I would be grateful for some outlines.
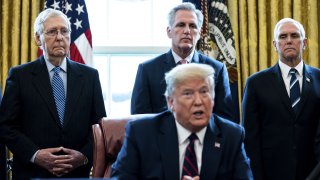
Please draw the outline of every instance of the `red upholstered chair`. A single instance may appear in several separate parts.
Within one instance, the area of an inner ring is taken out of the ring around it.
[[[92,126],[93,134],[93,165],[92,176],[93,178],[110,177],[112,163],[116,160],[119,151],[120,151],[125,134],[125,127],[128,121],[136,120],[143,117],[150,117],[156,114],[138,114],[136,115],[130,115],[126,117],[109,118],[105,118],[101,119],[99,123]]]

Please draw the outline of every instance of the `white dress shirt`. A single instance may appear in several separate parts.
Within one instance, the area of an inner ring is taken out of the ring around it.
[[[183,58],[179,56],[172,50],[172,53],[176,64],[180,62],[179,61],[183,59],[187,61],[187,63],[191,63],[192,62],[192,58],[194,54],[194,51],[188,56],[185,58]]]
[[[179,146],[179,164],[180,180],[182,175],[182,170],[184,159],[186,149],[189,143],[189,139],[188,138],[192,133],[192,132],[186,129],[177,122],[177,120],[175,120],[176,125],[177,129],[177,133]],[[199,140],[195,140],[194,144],[195,152],[197,158],[197,162],[199,174],[200,174],[201,167],[202,163],[202,155],[204,139],[205,134],[207,127],[206,127],[199,131],[200,132],[194,133],[197,135],[198,139]]]
[[[291,74],[289,72],[292,67],[289,66],[285,64],[279,60],[279,65],[281,72],[283,80],[285,84],[286,89],[289,97],[290,97],[290,84]],[[300,92],[302,92],[303,74],[303,61],[302,61],[295,67],[294,67],[297,71],[297,72],[296,76],[299,82],[300,90]]]
[[[67,71],[66,58],[64,58],[64,61],[63,59],[61,66],[60,64],[61,71],[59,72],[59,76],[60,76],[63,82],[64,86],[65,93],[65,97],[66,97],[67,85]],[[54,74],[53,69],[53,68],[57,67],[52,64],[46,59],[45,60],[47,67],[50,78],[50,82],[51,82]]]

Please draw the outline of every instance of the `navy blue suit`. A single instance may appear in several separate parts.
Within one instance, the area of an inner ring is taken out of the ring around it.
[[[249,77],[247,81],[243,99],[243,121],[246,132],[245,145],[246,150],[251,161],[251,166],[255,180],[304,180],[316,164],[316,160],[314,152],[314,143],[317,124],[320,119],[320,70],[304,64],[303,73],[303,86],[297,114],[293,110],[278,64],[274,66],[259,72]]]
[[[165,79],[165,73],[169,71],[176,66],[171,50],[170,51],[155,58],[140,64],[137,73],[132,95],[131,102],[131,114],[158,113],[163,111],[167,109],[166,99],[164,95],[166,87]],[[215,105],[213,111],[216,114],[227,119],[234,121],[235,123],[239,123],[239,119],[235,117],[234,108],[229,84],[229,80],[227,70],[224,64],[199,53],[195,52],[191,62],[196,63],[201,63],[210,65],[214,68],[215,72],[214,81],[215,79],[215,100],[214,98]]]
[[[112,176],[122,180],[132,180],[136,179],[141,180],[147,179],[170,180],[179,180],[179,154],[178,139],[175,121],[172,112],[166,111],[152,118],[133,121],[129,122],[126,128],[126,136],[122,147],[115,162],[112,167]],[[252,179],[252,175],[249,165],[249,161],[246,155],[243,144],[244,136],[244,131],[241,126],[217,116],[215,114],[210,121],[205,134],[202,156],[202,163],[200,175],[200,180],[213,180]],[[214,143],[220,143],[220,147],[216,147]]]
[[[92,161],[93,146],[92,141],[92,130],[91,125],[97,123],[99,119],[106,116],[104,104],[99,78],[98,71],[85,65],[80,64],[67,59],[67,91],[64,121],[64,125],[62,129],[59,121],[51,86],[48,70],[43,55],[35,61],[12,68],[9,73],[6,83],[5,91],[0,108],[0,132],[1,138],[12,152],[14,157],[13,166],[13,179],[47,178],[51,178],[55,177],[50,172],[35,164],[30,162],[31,158],[37,150],[41,149],[61,146],[79,151],[88,158],[89,163],[74,170],[64,177],[89,177]]]

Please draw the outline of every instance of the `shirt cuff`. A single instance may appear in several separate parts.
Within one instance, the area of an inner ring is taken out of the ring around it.
[[[39,151],[40,150],[37,150],[30,160],[30,162],[34,163],[35,159],[36,156]]]

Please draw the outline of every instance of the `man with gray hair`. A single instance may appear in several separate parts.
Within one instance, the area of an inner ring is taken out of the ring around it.
[[[92,164],[92,158],[93,150],[91,125],[97,123],[99,119],[106,116],[98,72],[97,70],[70,60],[68,56],[70,44],[70,23],[66,15],[60,11],[49,8],[41,12],[36,19],[34,25],[36,43],[43,51],[43,55],[36,60],[10,69],[6,84],[5,90],[0,109],[0,137],[11,151],[13,156],[12,179],[53,178],[59,177],[63,178],[88,177]]]
[[[123,180],[135,180],[154,179],[171,180],[175,179],[228,180],[233,180],[238,179],[247,180],[252,179],[252,174],[243,144],[244,136],[244,129],[239,125],[212,113],[212,109],[214,106],[214,98],[215,94],[214,89],[214,70],[211,66],[203,64],[191,63],[178,66],[174,68],[165,75],[165,80],[167,85],[165,94],[167,103],[169,109],[154,116],[129,122],[126,128],[126,134],[124,142],[116,161],[113,165],[111,176],[116,179]]]
[[[316,130],[320,117],[320,113],[319,109],[320,105],[320,70],[307,65],[303,61],[302,54],[307,45],[307,41],[304,28],[298,21],[290,18],[284,18],[277,23],[274,30],[274,37],[273,44],[279,59],[276,65],[252,75],[248,79],[246,85],[242,104],[243,116],[243,124],[246,131],[245,146],[246,150],[251,161],[251,165],[255,180],[305,180],[308,175],[316,165],[316,159],[314,151],[314,145]]]
[[[216,106],[213,108],[213,112],[238,124],[240,119],[235,117],[228,76],[227,70],[224,64],[216,60],[210,58],[196,51],[196,45],[200,37],[203,20],[203,15],[199,9],[198,11],[192,3],[182,3],[171,9],[168,15],[168,20],[167,35],[171,40],[171,50],[155,58],[140,64],[138,68],[134,86],[131,99],[131,114],[156,113],[161,112],[167,109],[166,99],[164,95],[166,85],[164,79],[165,73],[169,71],[177,65],[184,63],[196,63],[207,64],[213,67],[216,73],[214,77],[215,81],[215,86],[214,90],[217,95],[215,98],[215,102]]]

